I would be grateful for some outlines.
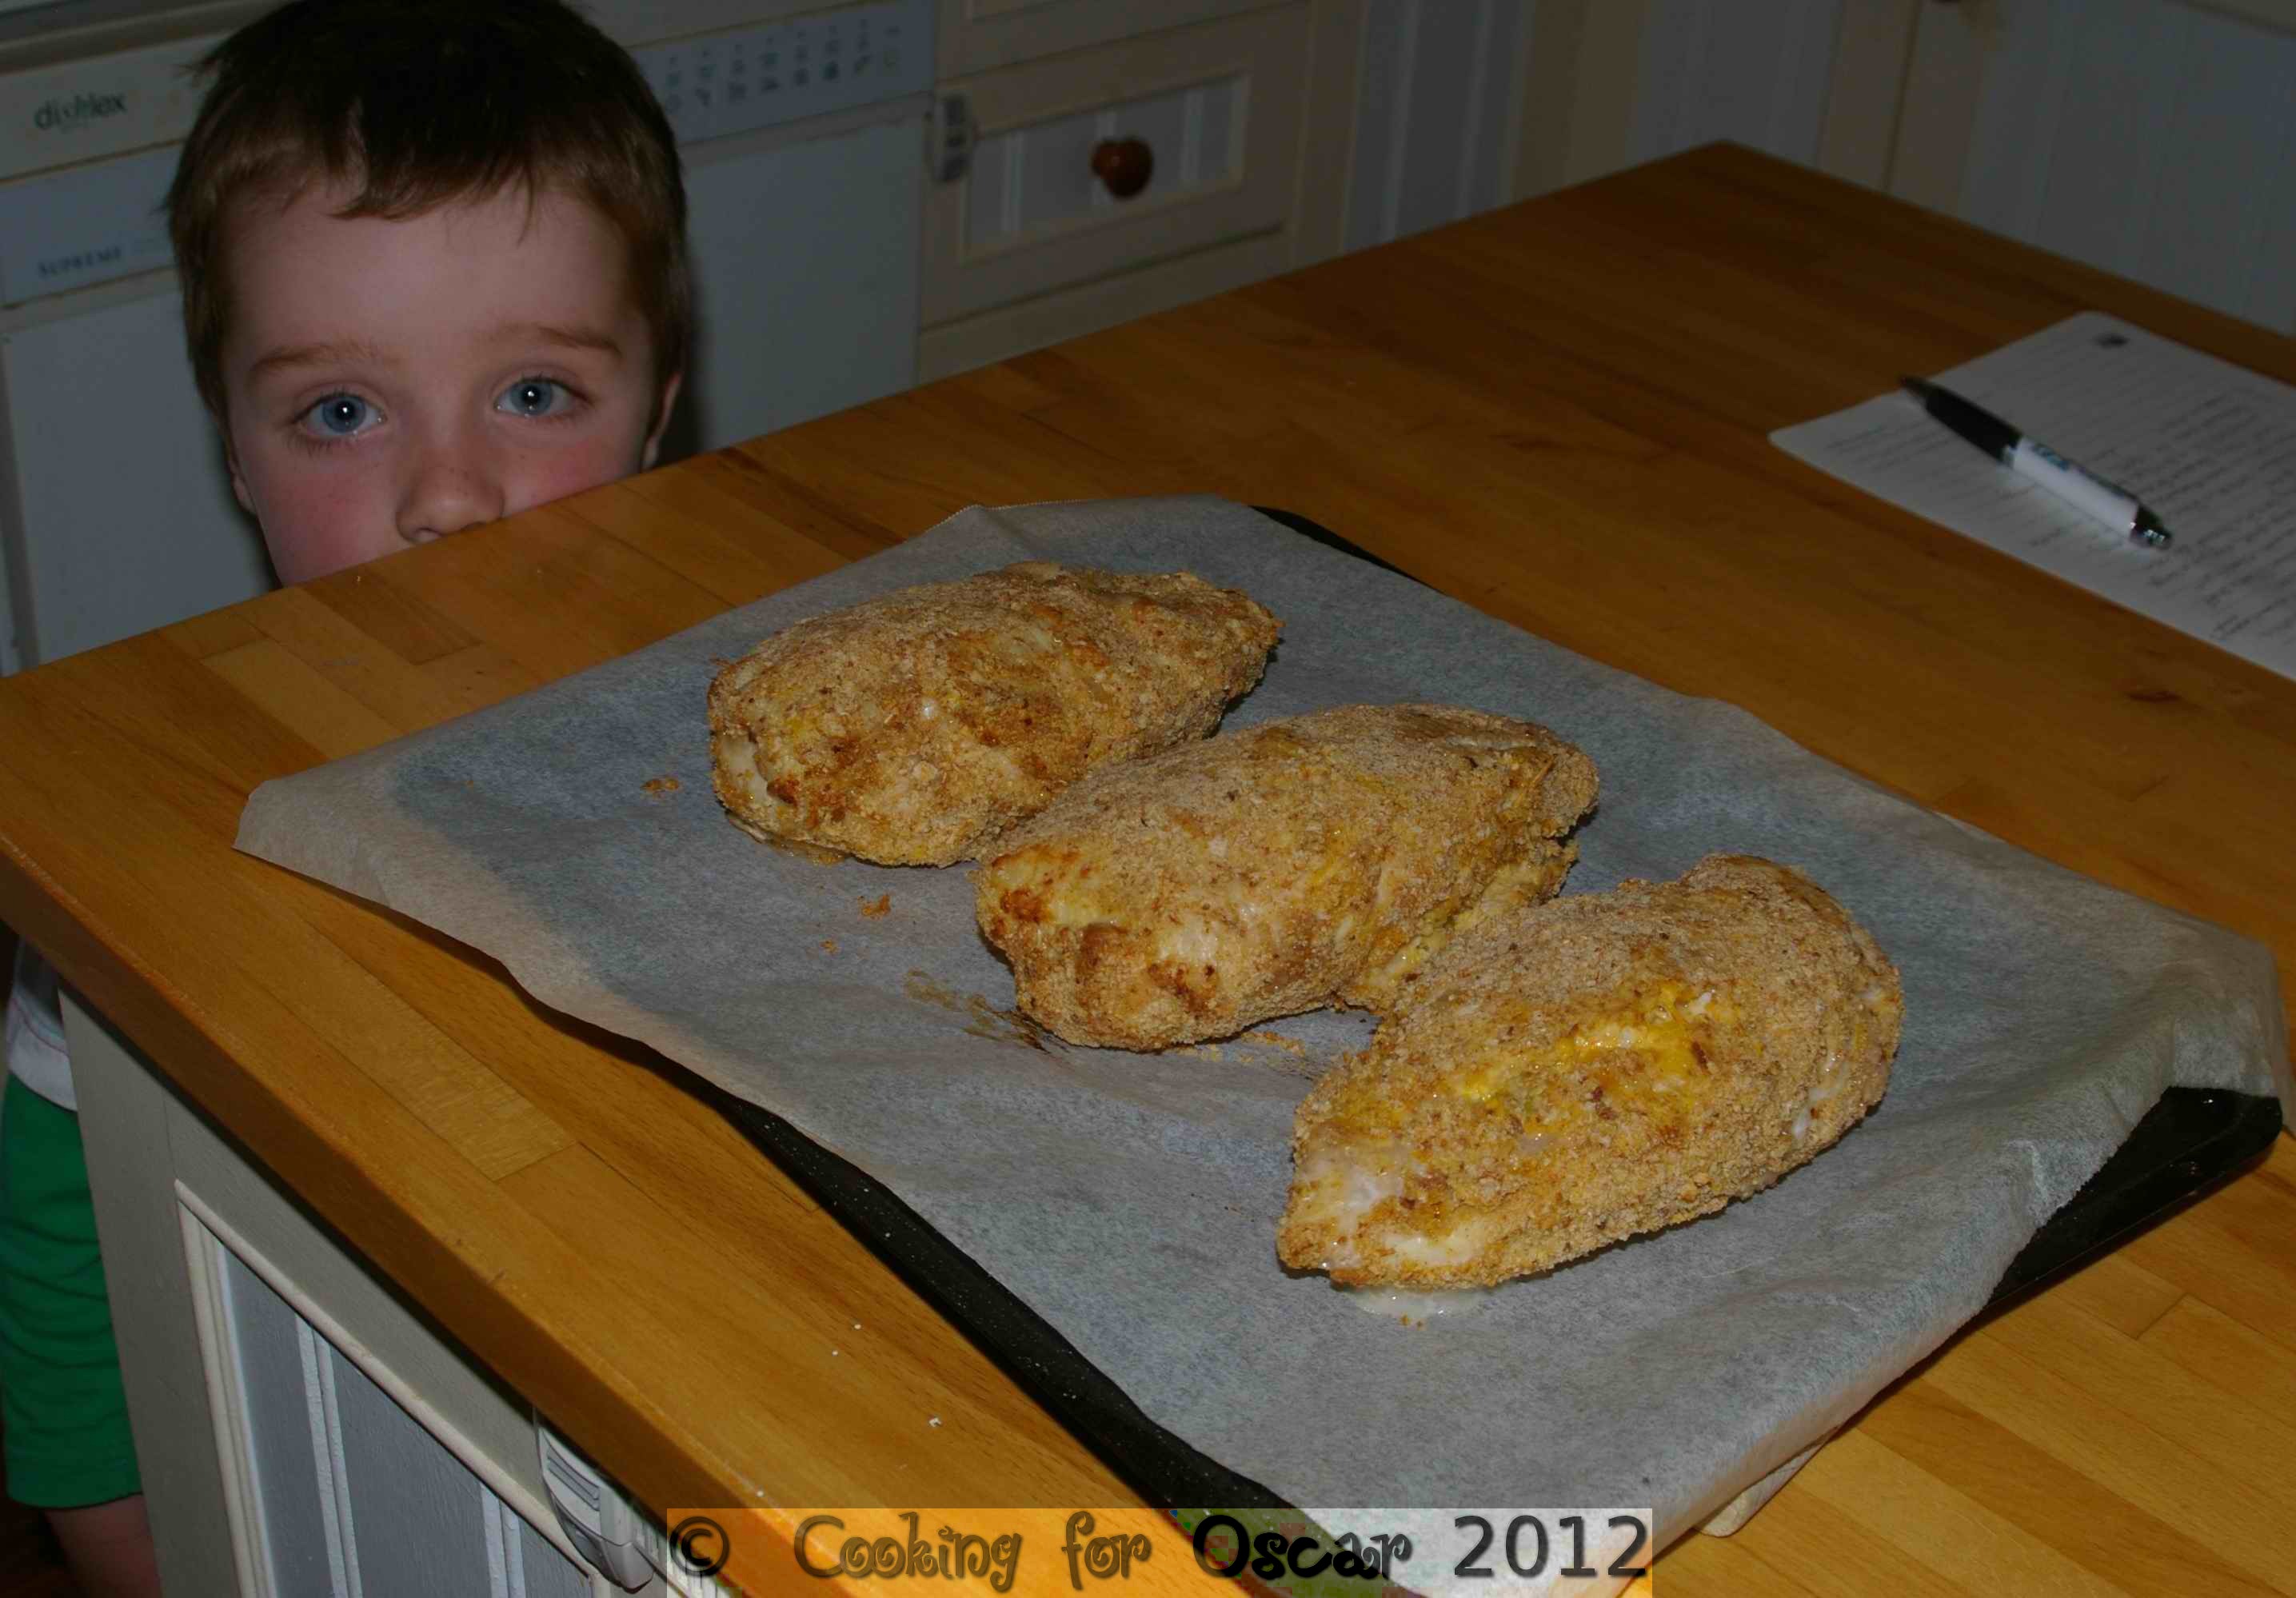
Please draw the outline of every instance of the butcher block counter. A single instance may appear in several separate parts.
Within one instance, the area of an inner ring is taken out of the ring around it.
[[[1130,1504],[1127,1484],[742,1135],[676,1066],[537,1008],[492,963],[414,924],[232,851],[240,807],[253,787],[545,684],[912,537],[969,504],[1207,492],[1308,517],[1438,589],[1571,650],[1685,692],[1726,700],[1873,781],[2105,882],[2247,933],[2296,966],[2296,685],[1832,481],[1775,449],[1767,436],[2095,307],[2290,381],[2296,342],[1742,150],[1712,147],[932,385],[0,682],[0,912],[224,1142],[646,1504]],[[2296,1592],[2296,1147],[2284,1133],[2258,1164],[2046,1290],[1976,1323],[1885,1392],[1734,1536],[1685,1537],[1653,1571],[1664,1594]]]

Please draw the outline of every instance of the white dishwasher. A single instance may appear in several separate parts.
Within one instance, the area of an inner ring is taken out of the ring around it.
[[[76,0],[11,10],[0,0],[0,671],[51,660],[254,595],[272,583],[260,540],[231,495],[218,442],[192,382],[160,206],[197,102],[184,69],[259,5]],[[685,162],[698,319],[692,369],[664,456],[734,442],[908,387],[914,381],[920,248],[932,72],[932,0],[886,0],[822,10],[767,0],[607,0],[585,8],[633,51],[676,128]]]

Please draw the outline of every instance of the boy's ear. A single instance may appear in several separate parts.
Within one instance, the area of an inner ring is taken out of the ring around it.
[[[231,486],[237,502],[251,516],[258,514],[250,495],[229,429],[218,415],[216,420],[221,438]]]
[[[671,373],[664,383],[652,429],[644,443],[640,471],[650,470],[655,465],[662,440],[682,385],[683,374],[682,371]]]

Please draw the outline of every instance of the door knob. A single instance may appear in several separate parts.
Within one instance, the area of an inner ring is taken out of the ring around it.
[[[1114,198],[1124,201],[1136,195],[1147,186],[1153,172],[1153,153],[1149,144],[1138,137],[1102,140],[1092,151],[1091,168]]]

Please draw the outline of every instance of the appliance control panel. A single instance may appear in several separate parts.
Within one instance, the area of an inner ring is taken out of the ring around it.
[[[176,148],[168,146],[0,185],[0,304],[12,305],[170,265],[172,257],[164,216],[164,201],[176,166]]]
[[[638,47],[633,53],[682,142],[687,143],[767,128],[923,92],[932,84],[932,0],[877,0],[866,4]]]
[[[193,65],[221,40],[218,36],[205,36],[0,75],[0,180],[181,139],[189,131],[202,87],[193,77]]]

